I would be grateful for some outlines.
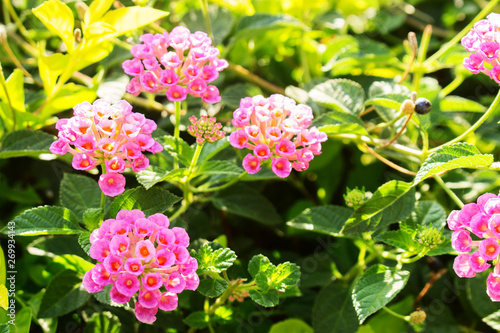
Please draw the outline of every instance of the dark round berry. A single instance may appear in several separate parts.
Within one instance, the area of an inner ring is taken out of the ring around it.
[[[422,115],[429,113],[431,109],[431,103],[428,99],[424,98],[420,97],[422,98],[418,98],[415,103],[415,112]]]

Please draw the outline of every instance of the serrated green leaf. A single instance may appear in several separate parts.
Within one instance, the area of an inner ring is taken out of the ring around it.
[[[177,156],[179,160],[184,166],[189,167],[194,155],[194,149],[190,146],[183,140],[179,138],[174,138],[173,136],[165,135],[157,140],[162,144],[163,148],[173,156]]]
[[[60,256],[56,256],[53,261],[54,262],[63,265],[67,269],[69,269],[83,275],[95,266],[95,265],[85,260],[78,256],[70,254]]]
[[[399,110],[401,106],[401,102],[388,98],[384,97],[378,97],[376,98],[372,98],[366,101],[364,105],[380,106],[397,110]]]
[[[238,184],[224,190],[216,193],[211,199],[213,203],[218,209],[251,219],[266,225],[274,226],[282,223],[281,217],[277,213],[270,201],[252,187]]]
[[[113,219],[121,209],[128,209],[126,210],[138,209],[142,210],[146,216],[147,216],[157,213],[163,213],[181,199],[165,189],[159,188],[153,188],[149,190],[146,190],[142,187],[138,187],[126,191],[114,199],[110,207],[109,214]]]
[[[66,4],[59,0],[48,0],[32,10],[33,14],[52,32],[59,36],[65,44],[69,54],[73,49],[73,41],[74,19],[72,11]]]
[[[253,278],[255,278],[259,272],[264,272],[272,265],[269,260],[268,258],[261,254],[253,256],[248,265],[248,270],[250,274]]]
[[[47,288],[42,300],[39,312],[37,316],[39,318],[44,318],[57,317],[71,312],[86,303],[90,297],[90,295],[81,285],[81,277],[71,270],[64,270],[58,274],[52,279]]]
[[[458,112],[462,111],[471,112],[477,112],[481,113],[486,111],[486,107],[481,104],[471,100],[458,96],[446,96],[445,98],[441,99],[439,107],[442,112]]]
[[[110,291],[112,287],[112,284],[108,284],[103,290],[93,294],[94,298],[101,303],[115,307],[123,307],[129,303],[122,304],[118,303],[117,303],[112,300],[110,296]]]
[[[370,87],[368,93],[369,99],[365,104],[367,105],[371,102],[379,116],[385,121],[389,121],[396,117],[399,111],[401,103],[406,99],[410,99],[411,95],[410,90],[405,86],[392,83],[393,82],[375,81]]]
[[[460,142],[441,147],[433,153],[427,158],[418,172],[413,183],[414,186],[423,180],[439,173],[459,168],[470,168],[474,169],[481,168],[488,168],[493,162],[493,155],[489,154],[483,154],[472,144]]]
[[[79,219],[68,209],[62,207],[50,206],[42,206],[27,210],[20,215],[14,218],[15,228],[12,230],[16,236],[24,235],[28,236],[64,234],[79,234],[83,229],[78,224]],[[5,233],[10,231],[7,226],[0,232]]]
[[[322,115],[313,121],[313,125],[323,132],[327,134],[339,134],[337,133],[351,134],[368,135],[368,134],[362,122],[359,117],[342,111],[331,111]]]
[[[197,289],[197,291],[201,293],[203,295],[212,298],[220,296],[227,288],[229,284],[228,283],[228,282],[224,280],[207,278],[208,279],[202,279]]]
[[[237,257],[234,251],[228,248],[219,248],[214,251],[213,243],[204,243],[201,247],[197,253],[196,258],[198,262],[199,268],[204,271],[209,271],[219,273],[226,270],[232,266]]]
[[[349,333],[353,333],[357,331],[359,325],[355,309],[354,309],[350,291],[348,287],[336,282],[332,282],[321,290],[316,298],[312,312],[312,320],[315,333],[335,333],[340,332]]]
[[[29,156],[38,157],[40,154],[45,153],[50,154],[49,148],[55,138],[54,136],[39,131],[29,130],[19,130],[7,134],[3,140],[0,149],[0,159],[14,157]]]
[[[141,172],[137,174],[137,178],[138,182],[142,185],[148,190],[156,184],[160,182],[175,182],[186,176],[188,173],[188,169],[184,168],[181,168],[170,171],[167,171],[161,168],[157,167],[152,167],[152,169],[148,169]]]
[[[85,211],[91,208],[100,208],[101,193],[102,193],[97,183],[94,179],[82,175],[65,173],[60,185],[60,200],[62,205],[75,213],[78,217],[82,217]]]
[[[367,317],[380,309],[388,303],[403,289],[407,282],[410,274],[408,271],[400,270],[395,268],[391,269],[381,264],[376,264],[367,269],[359,279],[356,284],[352,292],[353,304],[359,319],[361,325]]]
[[[215,161],[209,161],[202,164],[196,172],[197,175],[219,175],[238,176],[245,171],[233,161],[234,162],[221,160]]]
[[[44,90],[47,95],[51,93],[57,82],[57,78],[61,75],[63,71],[66,67],[71,59],[71,55],[59,53],[55,53],[49,56],[45,56],[43,51],[44,50],[40,49],[40,53],[38,57],[38,63],[39,73],[42,80],[44,84]]]
[[[363,110],[364,102],[364,92],[362,87],[356,82],[345,79],[332,79],[317,85],[309,91],[309,95],[313,101],[325,107],[351,114],[358,114]]]
[[[98,228],[103,219],[103,210],[100,208],[88,208],[83,214],[83,219],[84,223],[87,228],[87,230],[92,231]]]
[[[383,242],[392,246],[403,249],[407,251],[413,251],[422,246],[418,242],[414,240],[414,235],[410,234],[403,230],[391,230],[385,232],[382,234],[377,236],[375,239],[377,241]]]
[[[410,212],[406,209],[414,203],[414,196],[409,198],[409,203],[402,202],[398,205],[393,205],[396,201],[405,195],[411,188],[411,184],[402,181],[392,180],[380,186],[370,199],[366,201],[363,205],[356,210],[346,223],[341,232],[345,234],[362,231],[358,227],[363,222],[375,217],[378,214],[382,213],[376,222],[370,222],[371,228],[380,227],[395,222],[394,220]],[[383,213],[386,214],[386,221],[382,221]],[[389,209],[386,213],[385,209]]]
[[[205,312],[199,311],[195,311],[197,312],[193,312],[186,317],[183,321],[189,326],[198,329],[202,329],[208,326],[208,325],[210,318]]]
[[[81,247],[87,255],[90,255],[89,252],[91,246],[90,239],[91,232],[87,231],[83,231],[79,236],[78,239],[78,243],[79,243]]]
[[[446,223],[447,217],[446,211],[437,202],[431,201],[419,201],[415,207],[412,217],[413,221],[418,225],[431,227],[431,226],[435,228],[439,231],[443,230]]]
[[[264,307],[272,307],[278,305],[279,302],[278,293],[276,290],[272,289],[265,293],[255,290],[249,290],[249,294],[251,299],[258,304]]]
[[[345,207],[329,205],[314,207],[304,210],[301,214],[291,221],[287,222],[287,225],[297,229],[308,230],[314,231],[330,235],[339,236],[344,225],[348,220],[355,210]]]
[[[268,278],[268,284],[270,288],[276,289],[280,292],[284,292],[288,288],[292,287],[298,283],[300,279],[300,268],[296,264],[287,262],[279,264],[272,269],[265,272]]]
[[[110,312],[106,311],[100,311],[95,313],[90,317],[86,323],[83,333],[98,333],[102,332],[111,333],[118,333],[122,332],[122,329],[120,319],[115,315]],[[98,0],[93,2],[99,2]]]
[[[312,328],[304,321],[299,319],[291,318],[280,322],[273,325],[268,333],[314,333]]]
[[[0,333],[10,333],[10,329],[8,324],[4,324],[0,325]]]

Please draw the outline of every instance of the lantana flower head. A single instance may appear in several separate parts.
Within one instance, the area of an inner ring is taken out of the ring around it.
[[[308,106],[303,104],[296,104],[294,100],[276,93],[268,98],[259,95],[242,99],[239,108],[233,112],[232,125],[238,129],[231,133],[229,139],[232,146],[239,149],[247,149],[251,151],[243,158],[243,167],[250,175],[259,171],[263,163],[270,160],[273,172],[279,177],[286,178],[290,173],[292,168],[298,171],[306,170],[314,156],[321,153],[321,142],[327,141],[327,135],[314,127],[310,127],[313,119],[312,109]]]
[[[55,126],[58,131],[58,140],[52,143],[50,150],[53,154],[63,155],[68,152],[73,155],[72,166],[78,170],[89,170],[101,164],[104,172],[100,177],[98,183],[103,193],[109,196],[115,196],[121,194],[125,188],[125,177],[121,174],[126,168],[130,168],[136,173],[149,167],[149,159],[142,153],[147,152],[156,153],[162,151],[163,147],[152,138],[151,134],[157,127],[155,122],[145,118],[143,114],[132,112],[132,107],[125,99],[113,104],[106,100],[98,99],[92,104],[85,102],[79,104],[74,107],[74,116],[68,119],[60,119]]]
[[[477,203],[471,203],[467,204],[460,210],[455,210],[451,212],[447,220],[449,228],[453,230],[452,239],[452,247],[457,251],[461,253],[454,260],[453,268],[458,276],[470,278],[481,272],[488,270],[493,265],[493,270],[489,274],[486,285],[487,289],[487,293],[493,301],[500,301],[500,263],[499,259],[500,251],[500,199],[497,195],[490,193],[486,193],[478,198]]]
[[[189,119],[192,125],[187,127],[188,133],[196,138],[196,142],[200,145],[206,142],[212,143],[225,137],[225,132],[221,130],[222,126],[221,123],[216,122],[216,117],[209,117],[202,115],[199,120],[195,116],[191,116]]]
[[[462,38],[461,43],[468,51],[473,52],[471,55],[464,59],[463,64],[468,70],[474,74],[483,73],[489,76],[498,83],[500,84],[500,64],[499,60],[500,56],[500,36],[499,32],[500,26],[500,14],[495,13],[491,13],[486,18],[475,23],[474,26],[468,34]]]
[[[214,86],[209,84],[219,77],[219,72],[228,66],[228,61],[218,58],[219,50],[211,45],[213,41],[203,32],[199,31],[192,33],[185,27],[177,26],[170,33],[156,34],[145,34],[141,36],[142,43],[132,47],[131,52],[134,58],[123,62],[122,66],[125,72],[133,77],[127,87],[127,91],[136,96],[142,92],[161,93],[166,93],[167,98],[172,102],[185,100],[188,94],[197,97],[201,97],[203,102],[214,104],[220,101],[219,90]]]
[[[145,323],[151,323],[155,321],[158,310],[169,311],[176,310],[178,303],[178,294],[185,290],[196,290],[199,284],[199,278],[196,272],[198,264],[195,258],[191,257],[186,248],[189,244],[189,236],[183,228],[175,227],[170,229],[168,218],[162,214],[154,214],[147,218],[143,212],[137,209],[129,211],[124,209],[118,213],[116,219],[109,219],[104,221],[99,228],[93,231],[90,237],[90,256],[99,262],[83,276],[83,286],[90,293],[95,293],[104,289],[107,285],[111,285],[110,298],[117,303],[124,304],[135,298],[135,314],[138,320]]]

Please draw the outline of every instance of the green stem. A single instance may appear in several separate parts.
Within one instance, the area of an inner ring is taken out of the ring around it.
[[[422,65],[426,57],[431,36],[432,32],[432,28],[429,24],[424,30],[417,57],[417,65],[415,69],[416,70],[413,79],[413,90],[418,92],[419,88],[420,80],[425,73],[425,66]]]
[[[367,131],[370,133],[371,133],[379,129],[380,129],[392,126],[399,120],[406,115],[402,113],[401,113],[396,117],[394,118],[390,121],[386,123],[381,123],[376,125],[376,126],[372,127]]]
[[[205,23],[208,36],[212,39],[213,42],[214,38],[214,37],[212,32],[210,18],[208,10],[208,1],[206,0],[200,0],[202,11],[204,18]]]
[[[436,181],[442,188],[451,198],[457,205],[460,209],[461,208],[465,205],[463,203],[458,197],[444,182],[438,175],[434,175],[433,177]]]
[[[198,193],[214,192],[217,191],[222,190],[232,185],[237,182],[249,173],[245,171],[238,176],[239,177],[234,178],[230,181],[225,184],[216,187],[206,188],[201,188],[193,189],[193,192]]]
[[[344,273],[343,279],[344,281],[348,281],[353,278],[353,277],[358,275],[361,269],[362,270],[365,265],[376,259],[379,255],[378,253],[371,253],[370,255],[363,260],[358,262],[355,266],[353,266],[345,275]]]
[[[104,193],[102,191],[101,194],[100,207],[102,210],[104,215],[105,207],[106,197]]]
[[[462,82],[463,82],[465,78],[463,75],[459,74],[458,74],[447,86],[443,88],[439,94],[439,96],[441,99],[447,96],[454,90],[459,87]]]
[[[495,99],[488,109],[478,121],[467,130],[455,139],[451,140],[444,144],[429,150],[429,153],[435,152],[438,149],[443,146],[452,144],[460,141],[473,132],[489,118],[497,109],[500,103],[500,89],[495,98]]]
[[[204,143],[200,144],[197,144],[195,152],[190,164],[188,172],[188,180],[186,181],[189,181],[189,178],[199,158],[199,157],[204,145]]]
[[[307,83],[311,81],[311,76],[308,62],[306,53],[304,48],[306,36],[304,31],[302,34],[302,40],[300,45],[298,46],[300,51],[300,59],[303,72],[304,81],[301,83]]]
[[[409,317],[401,315],[401,314],[395,312],[389,308],[385,306],[383,306],[383,309],[390,314],[395,317],[399,318],[408,322],[409,322]]]
[[[37,44],[35,43],[33,39],[31,39],[29,33],[24,26],[16,12],[12,4],[12,1],[6,0],[3,1],[4,5],[4,8],[7,8],[15,23],[18,29],[23,36],[29,43],[31,46],[36,48]]]
[[[461,40],[463,36],[464,36],[469,32],[476,22],[480,20],[490,13],[497,4],[499,0],[491,0],[471,22],[460,32],[452,39],[441,47],[438,51],[431,56],[422,64],[424,68],[428,67],[442,55]]]
[[[175,108],[175,118],[174,137],[175,139],[179,139],[180,135],[180,120],[181,104],[179,101],[175,101],[177,102],[174,102]],[[176,143],[176,149],[177,153],[174,157],[174,169],[178,169],[179,165],[178,164],[178,143]]]

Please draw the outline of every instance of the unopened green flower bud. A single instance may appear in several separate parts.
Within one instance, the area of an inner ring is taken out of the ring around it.
[[[410,322],[413,324],[421,324],[425,321],[426,317],[426,313],[424,311],[420,310],[416,311],[415,311],[410,314]]]
[[[352,189],[347,188],[347,193],[343,196],[347,206],[356,209],[363,205],[365,201],[369,198],[370,194],[371,193],[366,193],[364,187],[360,189],[356,188]]]
[[[424,246],[430,248],[432,248],[442,243],[443,241],[442,237],[442,233],[435,228],[433,227],[420,227],[419,225],[418,230],[418,242]]]

